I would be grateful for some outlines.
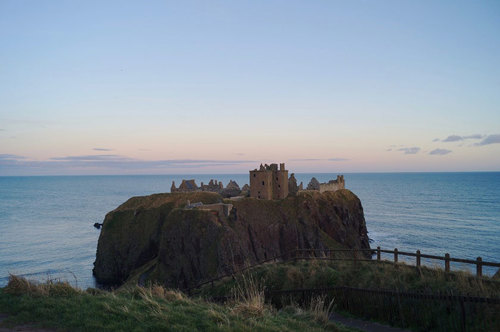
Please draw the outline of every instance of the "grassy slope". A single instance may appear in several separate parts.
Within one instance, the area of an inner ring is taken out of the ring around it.
[[[396,268],[393,263],[359,262],[300,261],[295,263],[268,264],[251,270],[251,275],[262,282],[267,290],[281,290],[311,288],[324,288],[336,286],[347,286],[360,288],[385,289],[414,292],[454,294],[452,295],[467,294],[472,296],[500,298],[500,282],[487,277],[480,279],[466,272],[445,273],[440,269],[423,268],[419,270],[399,263]],[[425,331],[429,330],[444,331],[459,329],[460,320],[459,305],[433,301],[392,300],[378,296],[355,293],[349,295],[349,313],[404,327],[410,327],[417,331]],[[499,306],[477,305],[466,305],[467,315],[467,328],[472,331],[496,330],[500,325]],[[227,278],[211,286],[207,285],[200,290],[199,294],[206,297],[223,295],[245,280],[240,276],[234,279]],[[295,295],[273,296],[272,302],[279,306],[301,301],[301,293]],[[346,310],[338,302],[336,309]],[[404,322],[398,319],[404,316]]]
[[[225,305],[219,305],[206,302],[200,299],[191,299],[176,291],[169,291],[157,286],[146,288],[137,287],[117,292],[109,292],[92,289],[85,291],[76,290],[63,283],[55,284],[31,285],[19,278],[14,284],[10,283],[6,288],[0,290],[0,311],[10,315],[6,323],[12,325],[22,323],[36,322],[40,326],[76,331],[144,331],[191,331],[195,330],[214,331],[258,331],[350,331],[346,329],[340,329],[332,323],[319,320],[312,314],[297,308],[277,311],[267,306],[255,308],[244,303],[232,302]]]
[[[467,272],[460,271],[446,274],[442,269],[424,267],[419,270],[413,267],[400,263],[395,268],[393,263],[385,262],[372,262],[314,261],[303,261],[274,264],[267,264],[253,269],[252,274],[265,282],[265,287],[269,290],[279,290],[303,288],[317,288],[337,286],[347,286],[363,288],[390,289],[397,289],[401,291],[420,292],[451,292],[455,294],[466,294],[485,297],[500,297],[500,282],[487,277],[480,279]],[[201,296],[219,296],[227,293],[238,283],[238,279],[227,278],[216,283],[214,287],[207,285],[201,289]]]

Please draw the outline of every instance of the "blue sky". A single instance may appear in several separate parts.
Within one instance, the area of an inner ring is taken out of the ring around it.
[[[198,1],[4,1],[0,1],[0,175],[59,174],[86,174],[241,173],[261,162],[287,162],[288,168],[298,172],[436,171],[499,171],[500,165],[500,3],[496,1]]]

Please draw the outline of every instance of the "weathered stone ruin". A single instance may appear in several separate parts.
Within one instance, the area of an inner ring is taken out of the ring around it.
[[[306,189],[309,190],[320,190],[320,184],[318,180],[314,177],[313,177],[309,183]]]
[[[289,197],[290,196],[295,196],[299,191],[303,190],[303,184],[301,181],[300,185],[297,185],[297,181],[294,175],[294,173],[293,172],[288,180]]]
[[[209,204],[205,204],[202,202],[198,202],[192,203],[188,200],[185,208],[188,209],[192,209],[205,210],[213,212],[217,215],[219,216],[223,216],[228,217],[234,205],[230,204],[219,203]]]
[[[342,175],[337,175],[337,179],[335,180],[331,180],[327,183],[319,183],[319,182],[314,176],[311,180],[307,187],[307,190],[317,190],[321,192],[321,193],[327,191],[336,191],[340,189],[345,189],[345,183],[344,176]]]
[[[321,193],[327,191],[334,191],[342,189],[345,189],[345,183],[344,176],[342,175],[337,175],[337,179],[335,180],[331,180],[327,183],[321,183],[319,189]]]
[[[278,170],[278,164],[263,165],[261,164],[259,169],[250,170],[250,196],[259,199],[282,199],[291,196],[296,196],[298,192],[303,191],[303,185],[302,181],[299,186],[293,172],[288,179],[288,170],[285,169],[285,164],[281,163]],[[314,176],[311,180],[306,189],[307,190],[313,190],[321,192],[330,191],[335,191],[341,189],[345,189],[345,184],[343,175],[338,175],[336,180],[331,180],[327,183],[320,183]]]
[[[219,192],[224,189],[223,183],[216,180],[211,179],[208,185],[204,185],[204,184],[202,181],[200,187],[201,191],[215,192]]]
[[[239,186],[235,181],[231,180],[230,181],[226,187],[227,188],[223,188],[220,193],[223,197],[227,198],[229,197],[233,197],[237,196],[241,194],[241,190]]]
[[[213,179],[207,184],[201,183],[200,187],[196,186],[195,180],[182,180],[181,185],[177,188],[174,181],[172,180],[171,193],[180,192],[184,193],[189,192],[198,192],[202,191],[207,192],[214,192],[219,194],[226,198],[241,195],[241,190],[239,186],[235,181],[231,180],[224,189],[223,183]]]
[[[198,187],[194,179],[188,180],[183,180],[178,189],[172,180],[171,193],[180,192],[184,193],[191,192],[214,192],[219,194],[225,198],[237,197],[242,195],[262,199],[282,199],[291,196],[296,196],[298,192],[304,190],[302,181],[299,186],[293,172],[288,179],[288,170],[285,169],[285,164],[281,163],[278,169],[278,164],[270,164],[260,165],[259,169],[250,170],[250,185],[245,184],[241,190],[239,186],[235,181],[231,180],[225,188],[222,182],[211,179],[207,185],[203,183]],[[335,191],[341,189],[345,189],[345,183],[343,175],[338,175],[336,180],[331,180],[327,183],[320,183],[314,176],[307,186],[306,190],[313,190],[321,192],[330,191]]]
[[[281,163],[278,170],[278,164],[264,165],[261,164],[259,170],[256,169],[250,172],[250,196],[255,198],[264,199],[282,199],[288,197],[288,170],[285,170],[285,164]]]
[[[171,192],[190,192],[199,191],[199,189],[197,185],[196,184],[194,179],[190,179],[192,180],[182,180],[182,182],[178,189],[177,187],[176,189],[175,182],[176,181],[172,181]]]

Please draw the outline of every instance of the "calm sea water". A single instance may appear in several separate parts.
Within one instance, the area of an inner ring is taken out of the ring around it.
[[[59,278],[83,288],[95,286],[92,271],[99,231],[93,227],[93,223],[102,221],[106,213],[131,197],[169,191],[172,180],[178,185],[182,178],[193,178],[206,183],[212,178],[220,180],[225,184],[231,179],[236,180],[241,186],[248,182],[248,174],[236,175],[140,176],[72,176],[50,177],[0,177],[0,287],[7,283],[9,273],[21,275],[34,279]],[[345,174],[346,186],[359,196],[363,205],[372,247],[413,251],[419,249],[422,253],[442,255],[447,252],[453,257],[474,259],[480,255],[484,260],[500,262],[500,173],[445,173]],[[313,175],[321,182],[336,178],[336,174],[296,174],[296,178],[306,185]],[[486,273],[493,274],[495,269],[486,269]]]

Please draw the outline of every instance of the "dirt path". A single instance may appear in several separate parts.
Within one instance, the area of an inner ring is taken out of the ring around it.
[[[369,321],[359,320],[361,319],[348,318],[336,313],[331,313],[330,320],[340,323],[347,327],[354,328],[367,332],[410,332],[410,330],[406,330],[398,328],[392,327]]]
[[[19,332],[56,332],[56,330],[47,329],[35,327],[31,325],[27,324],[20,325],[12,327],[7,328],[2,326],[3,321],[8,317],[6,314],[1,314],[0,312],[0,332],[14,332],[12,331]]]

